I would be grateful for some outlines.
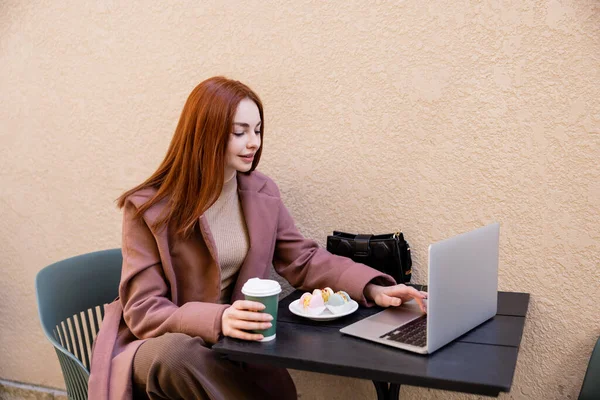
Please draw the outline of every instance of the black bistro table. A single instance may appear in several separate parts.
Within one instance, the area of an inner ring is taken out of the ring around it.
[[[500,392],[510,392],[529,301],[529,293],[498,292],[498,310],[496,316],[430,355],[421,355],[341,334],[339,329],[382,310],[378,307],[368,308],[360,307],[355,313],[332,321],[320,322],[309,320],[292,314],[288,308],[289,304],[300,297],[302,292],[296,291],[279,302],[276,340],[264,343],[225,338],[213,346],[214,350],[234,361],[268,364],[274,366],[373,380],[378,400],[389,399],[398,399],[401,384],[497,397]]]

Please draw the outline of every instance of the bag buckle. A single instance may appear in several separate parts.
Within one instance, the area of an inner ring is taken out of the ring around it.
[[[369,242],[372,236],[373,235],[366,235],[360,234],[355,236],[355,250],[354,255],[357,257],[367,257],[370,255],[370,251]]]

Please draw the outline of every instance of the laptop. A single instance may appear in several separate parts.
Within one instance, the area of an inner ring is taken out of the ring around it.
[[[499,248],[499,223],[493,223],[488,225],[430,245],[429,250],[427,314],[422,313],[414,300],[408,302],[398,307],[392,307],[341,329],[342,333],[410,351],[423,354],[430,354],[494,316],[497,311],[498,266]]]

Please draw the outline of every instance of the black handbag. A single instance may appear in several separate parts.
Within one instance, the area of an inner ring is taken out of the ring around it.
[[[393,234],[374,235],[356,234],[352,234],[336,231],[332,232],[334,234],[327,237],[327,250],[333,254],[347,257],[356,262],[365,264],[391,276],[399,283],[409,284],[411,277],[411,273],[412,261],[410,251],[410,247],[402,232],[397,232]]]

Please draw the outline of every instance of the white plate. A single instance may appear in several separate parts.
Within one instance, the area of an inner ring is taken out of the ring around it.
[[[330,310],[326,309],[319,315],[311,315],[303,311],[303,308],[299,304],[299,299],[292,302],[288,307],[291,312],[296,315],[302,317],[317,321],[328,321],[336,319],[354,313],[358,308],[358,304],[355,300],[350,300],[349,305],[350,305],[349,309],[342,313],[338,314],[333,314]]]

